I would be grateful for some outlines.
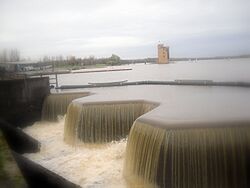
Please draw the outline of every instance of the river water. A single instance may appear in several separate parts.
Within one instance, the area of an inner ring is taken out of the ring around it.
[[[25,128],[24,131],[38,140],[42,144],[40,153],[25,154],[26,157],[71,181],[83,187],[128,187],[122,175],[125,152],[127,140],[125,139],[107,144],[99,145],[79,145],[75,147],[69,146],[63,141],[64,119],[60,118],[58,122],[37,122],[32,126]],[[149,80],[160,81],[184,79],[199,80],[228,81],[246,81],[250,82],[250,59],[237,59],[227,60],[212,60],[193,62],[178,62],[166,65],[150,64],[143,64],[127,65],[112,67],[108,69],[123,68],[130,68],[133,70],[123,71],[88,73],[79,73],[59,75],[59,85],[86,84],[90,82],[110,82],[126,80],[131,81],[136,81]],[[88,89],[94,92],[96,90],[108,90],[108,88]]]
[[[87,84],[91,82],[110,82],[126,80],[131,81],[142,81],[146,80],[159,81],[184,80],[182,79],[201,80],[226,81],[250,81],[250,58],[245,58],[243,59],[234,59],[212,60],[188,61],[182,61],[169,64],[143,64],[125,65],[119,66],[109,67],[109,69],[123,68],[130,68],[133,70],[122,71],[85,73],[81,73],[67,74],[59,75],[59,85],[83,85]]]
[[[125,139],[107,144],[97,145],[79,145],[75,147],[69,146],[63,141],[64,119],[61,118],[58,122],[37,122],[33,125],[24,129],[25,132],[38,140],[41,144],[41,150],[37,153],[25,154],[24,156],[50,170],[58,174],[68,180],[83,187],[126,187],[126,183],[122,175],[124,157],[127,140]]]

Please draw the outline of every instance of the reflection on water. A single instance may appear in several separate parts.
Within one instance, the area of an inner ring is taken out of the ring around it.
[[[110,82],[124,80],[133,81],[152,80],[156,81],[163,80],[175,80],[190,79],[203,80],[226,81],[250,81],[250,75],[248,71],[250,70],[250,59],[246,58],[245,59],[219,60],[203,60],[196,62],[177,62],[170,64],[164,64],[160,65],[156,64],[143,64],[127,65],[119,66],[119,68],[133,68],[129,71],[122,71],[91,73],[80,73],[60,75],[59,78],[59,85],[86,84],[90,82]]]

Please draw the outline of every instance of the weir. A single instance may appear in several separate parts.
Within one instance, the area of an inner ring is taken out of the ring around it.
[[[90,95],[90,93],[88,92],[77,92],[73,93],[57,93],[48,95],[45,99],[43,104],[42,113],[42,120],[51,121],[56,121],[58,116],[59,115],[63,115],[67,112],[67,108],[70,103],[75,99],[83,97]]]
[[[250,106],[247,98],[250,94],[250,90],[244,88],[198,87],[189,88],[185,87],[145,87],[138,88],[135,93],[135,87],[127,87],[126,95],[122,95],[124,91],[117,88],[109,89],[109,92],[100,89],[98,94],[68,102],[63,109],[67,112],[64,124],[64,141],[71,146],[80,143],[96,143],[106,143],[128,137],[123,172],[124,177],[131,187],[168,187],[172,188],[191,187],[201,188],[220,187],[249,187],[250,167],[250,121],[249,117]],[[51,110],[63,107],[45,107],[57,115],[61,110]],[[56,103],[64,103],[66,99],[62,99],[51,106],[61,106]],[[160,91],[154,94],[156,88]],[[140,98],[145,100],[134,100]]]
[[[148,124],[140,121],[136,121],[131,129],[126,149],[126,155],[124,167],[124,177],[133,185],[139,185],[143,187],[147,186],[152,187],[169,187],[173,188],[186,187],[223,187],[248,187],[250,147],[250,129],[248,126],[236,127],[209,127],[205,128],[197,127],[186,129],[166,129]]]
[[[138,117],[151,110],[158,105],[155,103],[144,101],[121,101],[119,102],[114,102],[92,103],[83,104],[79,103],[71,103],[68,109],[65,121],[64,138],[65,142],[72,144],[76,144],[77,140],[87,143],[102,143],[109,142],[123,138],[127,136],[133,123]]]

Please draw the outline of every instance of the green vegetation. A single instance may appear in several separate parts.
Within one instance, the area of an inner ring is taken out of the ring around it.
[[[103,68],[107,66],[106,64],[101,64],[85,65],[77,65],[79,64],[74,65],[62,63],[60,64],[55,65],[55,69],[58,70],[62,69],[65,70],[65,69],[70,70],[75,70],[84,69],[99,68]]]
[[[120,63],[120,57],[114,54],[111,54],[113,55],[109,58],[108,58],[106,63],[112,66],[115,65],[121,64]]]
[[[17,187],[27,187],[23,177],[11,153],[9,148],[1,131],[0,132],[0,188],[1,186],[1,185],[6,186],[10,186],[14,188]]]
[[[96,58],[93,56],[91,56],[87,58],[76,58],[75,56],[71,56],[64,58],[62,56],[52,57],[45,56],[39,63],[40,64],[53,66],[54,70],[66,69],[71,70],[85,69],[94,68],[102,68],[108,66],[118,65],[122,64],[121,58],[118,55],[112,54],[112,56],[108,58]]]

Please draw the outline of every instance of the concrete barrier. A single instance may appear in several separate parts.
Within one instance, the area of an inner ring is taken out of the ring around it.
[[[30,78],[26,79],[6,80],[0,80],[0,117],[13,125],[22,127],[31,123],[35,121],[40,120],[41,116],[42,104],[45,97],[50,93],[49,84],[49,77],[44,77],[42,78]]]
[[[16,152],[21,153],[19,154],[27,153],[31,153],[40,151],[40,148],[41,144],[36,140],[25,133],[20,129],[13,126],[7,122],[3,120],[0,119],[0,132],[1,130],[10,148]]]

